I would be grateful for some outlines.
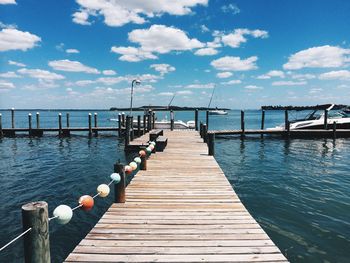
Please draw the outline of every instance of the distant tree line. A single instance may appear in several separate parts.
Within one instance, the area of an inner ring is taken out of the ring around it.
[[[305,110],[322,109],[326,109],[332,105],[330,104],[321,104],[323,105],[307,106],[291,106],[293,105],[286,106],[278,105],[272,106],[274,105],[262,106],[261,109],[264,110],[300,110],[298,111]],[[341,109],[349,107],[347,106],[349,105],[338,104],[332,109]]]
[[[166,107],[168,106],[142,106],[140,107],[134,107],[133,110],[136,111],[142,111],[151,109],[154,111],[162,111],[166,110],[181,111],[189,111],[197,109],[201,111],[208,110],[213,110],[217,109],[224,110],[230,110],[226,108],[217,108],[199,107],[188,107],[172,106]],[[110,111],[127,111],[131,109],[129,108],[124,108],[112,107],[111,106]]]

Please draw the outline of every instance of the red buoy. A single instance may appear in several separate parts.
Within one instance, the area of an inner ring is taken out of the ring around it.
[[[91,210],[93,208],[94,204],[94,200],[91,196],[87,195],[86,195],[79,197],[79,204],[82,205],[81,208],[82,210],[87,211]]]
[[[146,152],[144,150],[140,150],[139,153],[140,157],[142,157],[146,156]]]
[[[127,175],[132,173],[132,171],[133,171],[131,166],[127,165],[125,167],[125,172]]]

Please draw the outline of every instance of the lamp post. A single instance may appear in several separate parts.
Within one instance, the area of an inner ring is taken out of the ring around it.
[[[141,84],[140,80],[134,79],[133,81],[132,79],[131,89],[131,93],[130,108],[130,117],[132,113],[133,97],[133,93],[134,85],[137,84],[135,85],[139,85]]]

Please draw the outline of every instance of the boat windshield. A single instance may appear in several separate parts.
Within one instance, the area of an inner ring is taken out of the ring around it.
[[[313,111],[307,115],[306,114],[305,120],[315,120],[319,119],[324,115],[324,111],[320,110],[315,110]]]

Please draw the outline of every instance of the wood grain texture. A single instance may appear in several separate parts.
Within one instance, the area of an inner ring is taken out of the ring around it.
[[[288,261],[242,204],[214,158],[207,155],[208,149],[196,131],[165,131],[164,136],[168,137],[168,144],[164,152],[154,154],[148,159],[146,171],[142,170],[136,174],[126,190],[126,203],[113,203],[96,225],[67,258],[65,262],[286,262]],[[132,144],[143,144],[149,139],[147,134],[133,140]]]

